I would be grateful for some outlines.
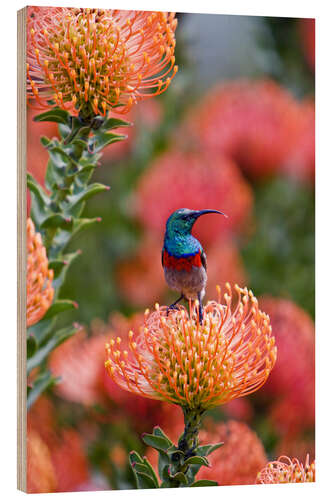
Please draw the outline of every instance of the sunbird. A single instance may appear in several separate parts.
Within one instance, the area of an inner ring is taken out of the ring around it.
[[[167,284],[173,290],[180,292],[180,297],[167,309],[174,309],[182,299],[193,300],[199,299],[199,321],[202,322],[203,316],[203,301],[207,280],[207,264],[206,255],[201,244],[191,233],[194,224],[199,217],[205,214],[216,213],[226,216],[222,211],[208,209],[202,210],[193,210],[186,208],[182,208],[173,212],[167,220],[162,251],[162,264]]]

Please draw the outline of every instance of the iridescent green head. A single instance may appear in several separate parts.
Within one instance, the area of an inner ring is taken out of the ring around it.
[[[191,231],[194,224],[199,217],[205,214],[214,213],[225,215],[222,211],[208,209],[202,210],[193,210],[186,208],[181,208],[172,213],[169,217],[166,224],[166,232],[171,236],[175,233],[184,235],[191,234]]]

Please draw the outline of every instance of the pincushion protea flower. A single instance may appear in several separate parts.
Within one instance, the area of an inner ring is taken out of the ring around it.
[[[269,314],[279,354],[278,360],[274,370],[263,390],[266,399],[271,405],[269,410],[270,418],[279,434],[296,434],[305,429],[309,429],[314,425],[315,415],[315,327],[312,318],[303,310],[290,300],[274,298],[267,296],[260,299],[260,303],[264,310]]]
[[[220,485],[236,485],[255,484],[258,471],[262,469],[267,462],[267,459],[263,445],[256,433],[245,423],[232,420],[225,423],[208,422],[207,429],[201,432],[201,442],[205,443],[217,441],[225,443],[210,458],[210,468],[202,468],[198,474],[197,479],[206,479],[217,480]]]
[[[53,301],[54,290],[52,286],[53,270],[48,269],[48,261],[45,248],[43,245],[40,233],[36,233],[33,221],[29,217],[27,220],[27,326],[29,327],[39,321],[43,317]]]
[[[214,153],[206,153],[205,147],[201,152],[191,150],[184,152],[180,150],[169,151],[157,157],[141,177],[138,186],[136,201],[136,210],[140,221],[146,230],[153,233],[159,237],[165,226],[165,222],[170,213],[182,206],[189,207],[199,210],[211,206],[226,213],[228,218],[213,216],[208,220],[198,220],[194,231],[199,240],[206,246],[222,237],[226,238],[248,228],[253,204],[253,195],[252,190],[235,163],[230,159]]]
[[[174,13],[67,8],[30,7],[28,13],[27,77],[28,81],[28,96],[35,99],[37,108],[41,109],[59,106],[72,114],[87,118],[97,115],[105,116],[108,110],[117,106],[117,112],[127,113],[133,104],[145,98],[160,94],[166,90],[177,70],[174,57],[175,41],[174,34],[177,24]]]
[[[307,454],[305,465],[304,465],[295,458],[291,459],[286,456],[279,457],[278,460],[268,463],[265,468],[258,473],[257,479],[257,483],[266,484],[291,483],[315,482],[315,462],[309,463],[309,457]]]
[[[149,398],[169,401],[180,405],[187,411],[201,412],[257,390],[265,383],[275,363],[276,357],[276,346],[267,315],[259,310],[258,303],[252,292],[234,285],[239,299],[233,311],[231,286],[227,284],[228,292],[224,295],[225,305],[221,304],[220,290],[218,302],[211,301],[205,306],[202,325],[200,324],[198,314],[198,304],[190,305],[190,313],[184,308],[171,311],[166,307],[157,306],[153,314],[146,311],[144,324],[141,328],[138,337],[130,330],[128,337],[128,349],[120,350],[121,338],[111,339],[106,348],[108,358],[105,364],[108,373],[122,388]]]

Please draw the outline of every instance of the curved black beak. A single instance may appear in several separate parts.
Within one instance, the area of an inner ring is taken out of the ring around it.
[[[220,214],[226,217],[227,218],[228,216],[224,213],[220,211],[216,210],[208,209],[204,209],[206,210],[201,210],[196,212],[196,218],[197,218],[205,214],[214,213]]]

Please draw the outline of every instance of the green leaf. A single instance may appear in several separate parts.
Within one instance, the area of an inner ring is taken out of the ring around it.
[[[71,204],[72,209],[73,208],[84,201],[98,193],[103,192],[109,190],[109,187],[99,183],[95,183],[90,185],[85,189],[81,192],[75,195],[68,196],[68,199]]]
[[[56,214],[51,215],[42,221],[40,228],[45,229],[58,229],[58,228],[69,231],[72,229],[73,225],[73,218],[71,217],[65,217],[58,213]]]
[[[159,475],[161,479],[163,478],[163,474],[165,470],[166,468],[166,471],[170,464],[170,458],[168,454],[162,450],[158,450],[158,469]]]
[[[38,345],[36,338],[33,334],[30,334],[27,339],[27,359],[31,358],[33,356],[37,349]]]
[[[204,445],[200,446],[196,449],[197,454],[202,457],[208,456],[209,455],[216,450],[222,446],[225,443],[221,442],[220,443]]]
[[[50,262],[55,262],[58,269],[57,275],[55,274],[52,285],[56,292],[55,294],[56,298],[59,294],[61,287],[64,282],[69,268],[73,261],[82,253],[79,249],[78,251],[64,255],[61,260],[62,265],[60,269],[59,259],[49,261],[49,268],[50,266]]]
[[[182,472],[177,472],[176,474],[172,475],[170,475],[171,479],[175,480],[182,484],[187,485],[188,483],[188,481],[184,473]]]
[[[50,307],[43,318],[44,319],[49,319],[65,311],[76,309],[78,308],[78,307],[77,303],[71,300],[65,299],[59,299],[54,302]]]
[[[47,195],[43,189],[33,177],[30,173],[27,173],[27,186],[29,189],[34,195],[39,208],[40,212],[45,213],[47,209],[50,202],[48,195]]]
[[[34,355],[27,362],[27,372],[30,373],[32,369],[41,364],[51,351],[55,349],[59,345],[66,340],[72,336],[77,332],[77,327],[71,326],[72,327],[67,327],[60,330],[55,333],[46,344],[38,349]]]
[[[158,488],[158,487],[152,478],[147,474],[140,472],[135,472],[137,478],[138,486],[141,489],[153,489]]]
[[[110,144],[121,141],[127,139],[127,135],[122,135],[110,133],[101,133],[100,131],[96,131],[95,134],[96,139],[94,142],[94,152],[98,152],[102,150],[105,147]]]
[[[146,457],[143,457],[145,466],[146,466],[149,472],[150,478],[151,476],[157,486],[155,487],[159,487],[159,485],[157,477],[154,470],[152,466]]]
[[[159,426],[155,426],[153,430],[153,435],[161,437],[165,439],[169,444],[169,446],[172,446],[173,444],[172,442]]]
[[[38,376],[38,377],[34,382],[32,388],[28,387],[27,396],[27,408],[29,409],[39,396],[43,392],[48,388],[52,386],[57,383],[61,379],[53,377],[49,371],[48,371]]]
[[[69,116],[68,112],[59,108],[55,108],[51,110],[35,116],[33,120],[37,122],[55,122],[65,124],[69,123],[68,122]]]
[[[120,119],[114,118],[108,118],[102,125],[98,130],[104,132],[113,129],[121,127],[128,127],[132,126],[132,123]]]
[[[131,466],[134,467],[136,464],[137,463],[143,464],[144,463],[143,459],[140,455],[140,454],[135,451],[131,451],[129,455],[129,458]]]
[[[142,439],[147,446],[151,446],[155,449],[165,451],[170,447],[168,440],[163,437],[159,436],[156,436],[152,434],[143,434]]]
[[[215,481],[205,479],[201,479],[193,483],[190,487],[195,487],[212,486],[218,486],[218,483]]]
[[[184,465],[200,465],[209,466],[209,463],[207,459],[203,456],[195,456],[188,458],[184,463]]]

